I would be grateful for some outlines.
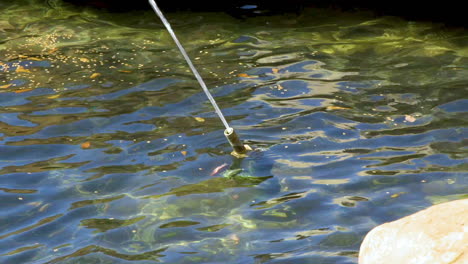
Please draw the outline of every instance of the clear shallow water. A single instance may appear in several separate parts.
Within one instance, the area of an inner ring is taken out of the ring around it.
[[[411,22],[389,17],[375,19],[364,14],[341,14],[323,10],[308,10],[300,16],[289,15],[238,20],[220,13],[167,13],[167,17],[213,93],[227,118],[245,141],[257,150],[241,161],[229,155],[231,150],[223,135],[223,127],[162,25],[152,11],[127,14],[110,14],[88,10],[80,10],[52,1],[47,5],[26,1],[15,1],[15,5],[0,4],[0,185],[0,263],[156,263],[356,263],[359,246],[365,234],[374,226],[409,214],[435,203],[467,197],[467,129],[468,39],[465,30],[444,28],[437,24]],[[224,164],[222,171],[213,175],[212,170]]]

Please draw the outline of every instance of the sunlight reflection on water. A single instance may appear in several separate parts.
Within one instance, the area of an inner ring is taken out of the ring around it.
[[[301,16],[271,16],[238,20],[221,13],[172,13],[167,16],[232,126],[256,151],[243,160],[229,156],[231,150],[222,133],[223,127],[180,57],[171,40],[151,11],[115,14],[65,6],[53,8],[29,0],[0,11],[0,67],[0,198],[2,202],[0,217],[0,263],[153,263],[159,261],[171,263],[356,263],[357,250],[364,235],[375,225],[401,217],[435,203],[465,197],[468,184],[466,174],[466,114],[467,40],[464,30],[443,28],[435,24],[410,22],[390,17],[374,19],[361,15],[309,10]],[[213,173],[214,168],[227,164],[219,173]]]

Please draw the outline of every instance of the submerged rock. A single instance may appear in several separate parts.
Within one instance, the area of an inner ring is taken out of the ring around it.
[[[468,199],[463,199],[440,204],[433,206],[421,211],[393,222],[387,223],[379,226],[370,231],[365,238],[361,246],[359,256],[359,264],[396,264],[464,264],[468,263]]]

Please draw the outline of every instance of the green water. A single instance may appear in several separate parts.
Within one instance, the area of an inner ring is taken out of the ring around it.
[[[348,13],[319,9],[306,10],[302,13],[237,19],[222,13],[166,13],[167,17],[232,127],[255,150],[245,159],[236,159],[230,155],[231,149],[223,134],[224,128],[165,29],[151,9],[118,14],[67,5],[59,1],[22,1],[0,4],[0,263],[356,263],[360,243],[367,232],[376,225],[402,217],[436,203],[468,197],[467,137],[468,37],[464,29],[446,27],[440,24],[409,21],[393,17],[374,17],[366,13]]]

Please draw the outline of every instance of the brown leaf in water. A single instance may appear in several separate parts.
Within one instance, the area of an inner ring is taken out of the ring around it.
[[[15,71],[17,73],[29,73],[31,72],[30,70],[23,68],[25,67],[19,66],[18,66]]]
[[[91,74],[91,76],[89,78],[93,79],[98,77],[102,74],[98,73],[95,73]]]
[[[22,93],[34,90],[31,88],[28,89],[24,89],[16,90],[15,93]]]
[[[183,156],[186,156],[187,155],[187,151],[180,151]]]
[[[43,59],[34,57],[27,57],[28,60],[41,61],[43,61]]]
[[[37,190],[31,189],[16,189],[6,188],[0,187],[0,190],[8,193],[26,194],[35,193],[37,192]]]
[[[18,55],[18,58],[25,60],[31,60],[38,61],[42,61],[42,59],[34,57],[31,57],[23,55]]]
[[[241,77],[249,78],[250,76],[248,74],[244,73],[240,73],[236,76]]]
[[[407,193],[405,192],[398,192],[400,193],[396,193],[392,195],[391,194],[391,198],[396,198],[403,194]]]
[[[2,85],[1,84],[0,89],[4,89],[8,88],[12,86],[12,84],[5,84],[7,85]]]
[[[194,117],[196,121],[201,122],[205,122],[205,119],[201,117]]]
[[[277,74],[279,71],[279,69],[277,68],[272,68],[272,72],[275,74]]]
[[[61,96],[59,95],[61,94],[55,94],[57,95],[53,95],[46,97],[49,99],[55,99]]]
[[[91,143],[89,142],[85,142],[81,144],[81,148],[84,149],[86,149],[90,147],[91,145]]]

